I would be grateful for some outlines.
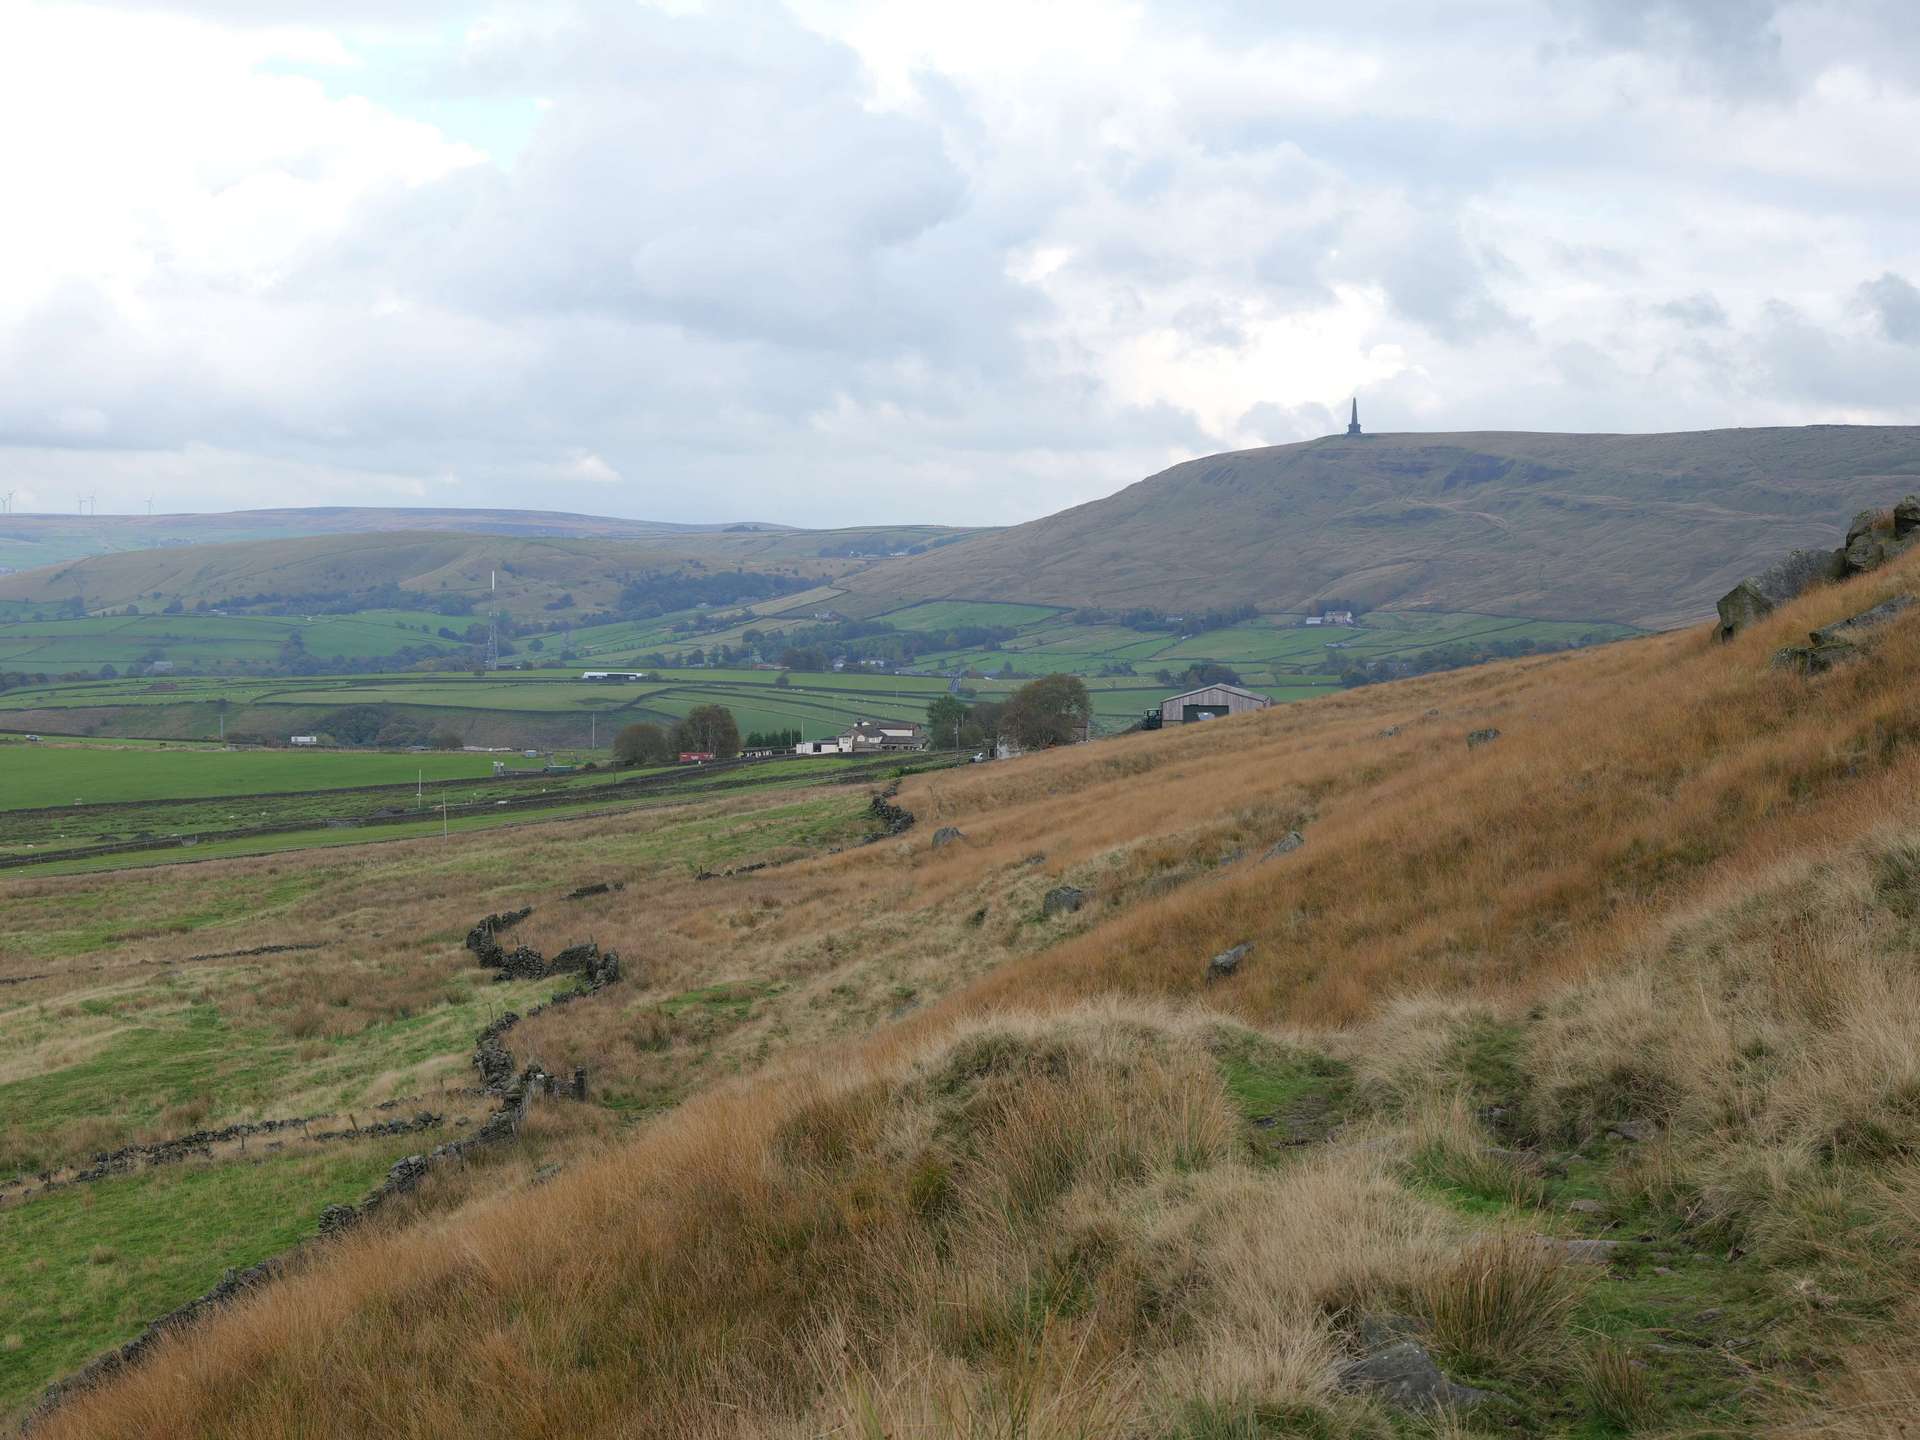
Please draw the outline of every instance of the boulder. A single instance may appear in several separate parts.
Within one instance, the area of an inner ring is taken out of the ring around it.
[[[1858,658],[1865,653],[1863,647],[1842,638],[1808,646],[1789,646],[1776,651],[1771,662],[1773,668],[1791,670],[1803,675],[1814,675],[1826,673],[1839,663]]]
[[[1857,513],[1850,524],[1846,535],[1844,548],[1849,548],[1859,539],[1872,533],[1878,523],[1880,511],[1870,508]]]
[[[1622,1242],[1602,1239],[1540,1237],[1536,1238],[1540,1246],[1570,1262],[1605,1265],[1609,1263],[1622,1248]]]
[[[1339,1374],[1342,1389],[1365,1394],[1395,1408],[1416,1411],[1471,1408],[1490,1398],[1489,1392],[1458,1384],[1445,1377],[1424,1346],[1412,1339],[1400,1339],[1347,1364]]]
[[[1238,969],[1242,961],[1251,951],[1253,947],[1251,942],[1243,942],[1213,957],[1208,963],[1206,977],[1209,983],[1232,976]]]
[[[1894,532],[1896,539],[1904,541],[1920,529],[1920,495],[1909,495],[1896,504],[1893,510]]]
[[[1501,737],[1501,732],[1496,728],[1489,727],[1470,732],[1466,738],[1467,748],[1474,749],[1494,741]]]
[[[1880,536],[1868,533],[1850,539],[1842,552],[1844,569],[1849,574],[1864,574],[1876,568],[1886,560],[1892,552],[1886,540]]]
[[[1912,606],[1915,598],[1902,594],[1894,597],[1876,606],[1830,625],[1810,632],[1810,638],[1815,646],[1827,644],[1846,634],[1875,628],[1888,622]]]
[[[1815,584],[1840,578],[1845,572],[1845,551],[1796,549],[1770,567],[1742,580],[1718,602],[1719,623],[1716,634],[1724,641],[1784,603],[1800,595]]]
[[[943,826],[936,830],[931,839],[931,848],[938,849],[945,847],[964,838],[964,834],[959,828],[951,826]]]
[[[1272,845],[1262,856],[1262,861],[1271,860],[1296,851],[1304,845],[1305,841],[1303,834],[1296,830],[1290,832]]]
[[[1049,917],[1061,914],[1078,912],[1087,900],[1087,892],[1071,885],[1062,885],[1047,892],[1043,899],[1043,915]]]

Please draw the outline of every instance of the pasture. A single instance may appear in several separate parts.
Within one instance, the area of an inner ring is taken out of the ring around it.
[[[234,751],[193,746],[122,746],[65,743],[51,739],[36,743],[0,739],[0,810],[15,810],[66,805],[272,794],[491,776],[491,756],[456,752],[396,753],[306,750]]]

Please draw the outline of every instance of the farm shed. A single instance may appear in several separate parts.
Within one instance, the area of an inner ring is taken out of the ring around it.
[[[1274,703],[1267,697],[1233,685],[1215,684],[1170,697],[1161,702],[1160,711],[1162,725],[1170,725],[1262,710]]]

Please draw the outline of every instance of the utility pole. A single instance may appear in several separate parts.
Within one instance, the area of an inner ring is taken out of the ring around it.
[[[443,799],[441,807],[442,808],[443,830],[443,839],[448,838],[447,809],[447,802]]]

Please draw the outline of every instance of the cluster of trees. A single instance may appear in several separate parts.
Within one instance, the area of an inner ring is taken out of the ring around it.
[[[622,728],[614,738],[615,763],[627,766],[672,763],[681,753],[710,753],[721,759],[734,758],[742,748],[741,734],[731,710],[721,705],[696,706],[670,729],[652,722],[639,722]]]
[[[1087,739],[1092,721],[1092,703],[1084,681],[1073,675],[1055,674],[1034,680],[1014,691],[1005,702],[969,701],[953,694],[939,697],[929,704],[926,721],[932,748],[988,749],[1003,737],[1025,750],[1046,749]]]
[[[621,619],[645,619],[702,605],[713,607],[736,606],[773,598],[804,588],[810,583],[793,576],[738,570],[711,574],[694,574],[682,571],[645,573],[626,577],[614,608]]]
[[[1188,666],[1184,671],[1176,673],[1166,667],[1158,671],[1156,677],[1161,683],[1183,689],[1196,689],[1207,685],[1230,684],[1237,685],[1243,683],[1240,674],[1229,666],[1216,662],[1198,662]]]
[[[1252,605],[1220,607],[1174,615],[1148,608],[1138,607],[1119,610],[1096,607],[1081,607],[1070,614],[1071,623],[1085,625],[1111,625],[1147,632],[1169,631],[1190,634],[1225,628],[1254,618],[1257,612]]]
[[[802,730],[794,727],[771,731],[752,731],[747,734],[744,742],[745,748],[752,749],[766,748],[783,749],[790,749],[798,745],[804,737]]]
[[[466,743],[461,733],[446,722],[432,725],[391,705],[370,704],[343,707],[322,715],[315,725],[315,732],[337,745],[389,748],[424,746],[442,750],[458,750]]]

